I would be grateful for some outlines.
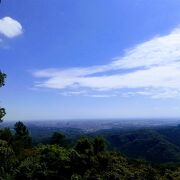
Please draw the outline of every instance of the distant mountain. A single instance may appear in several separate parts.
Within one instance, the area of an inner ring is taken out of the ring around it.
[[[121,152],[130,157],[135,158],[141,158],[154,162],[158,163],[167,162],[180,162],[180,148],[166,140],[164,137],[156,132],[147,130],[145,131],[138,131],[125,134],[121,135],[111,135],[106,138],[110,142],[111,146],[117,149]]]
[[[98,136],[103,136],[107,140],[109,144],[109,148],[115,150],[119,151],[123,154],[130,158],[134,158],[143,159],[156,163],[180,162],[180,126],[169,126],[163,127],[163,126],[151,128],[128,128],[104,129],[95,132],[89,133],[85,132],[81,129],[66,127],[62,128],[58,127],[42,127],[32,125],[28,127],[34,140],[35,144],[42,142],[43,143],[48,143],[49,138],[53,132],[63,132],[64,134],[72,139],[78,139],[81,135]]]
[[[180,146],[180,125],[179,125],[175,127],[166,127],[157,129],[157,132],[161,134],[167,138],[167,140],[179,146]]]

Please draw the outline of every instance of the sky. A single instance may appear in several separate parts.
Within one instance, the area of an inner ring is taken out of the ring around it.
[[[180,0],[174,0],[97,0],[86,1],[84,0],[22,0],[14,1],[2,0],[0,7],[0,70],[7,74],[6,85],[0,89],[0,106],[5,107],[7,112],[5,120],[34,120],[89,119],[130,118],[180,118]]]

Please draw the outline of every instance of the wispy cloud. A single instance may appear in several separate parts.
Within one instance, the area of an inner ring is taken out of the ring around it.
[[[37,78],[44,78],[34,85],[37,87],[44,88],[51,88],[65,90],[70,92],[74,89],[87,89],[94,92],[95,91],[104,93],[104,91],[113,93],[117,90],[123,94],[131,95],[135,94],[138,95],[149,96],[153,98],[167,98],[180,97],[180,28],[177,28],[167,35],[155,37],[132,48],[126,51],[122,57],[114,58],[111,63],[99,66],[95,66],[83,68],[55,69],[48,69],[38,70],[32,74]]]
[[[10,17],[5,17],[1,19],[0,20],[0,34],[1,34],[8,38],[13,38],[17,36],[18,36],[23,33],[23,29],[21,24],[16,20]]]

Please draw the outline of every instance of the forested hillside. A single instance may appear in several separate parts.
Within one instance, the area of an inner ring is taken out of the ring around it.
[[[150,161],[154,163],[180,162],[180,126],[174,126],[170,127],[165,127],[142,129],[137,130],[131,129],[114,129],[104,130],[98,131],[90,135],[98,136],[96,135],[102,135],[109,143],[109,148],[112,149],[117,150],[131,158],[146,159],[144,160]]]

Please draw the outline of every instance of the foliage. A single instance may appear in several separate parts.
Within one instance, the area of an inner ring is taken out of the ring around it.
[[[1,72],[0,70],[0,87],[4,86],[5,84],[5,82],[6,74]]]
[[[20,121],[16,123],[14,127],[15,132],[15,136],[19,136],[20,137],[24,136],[28,136],[29,134],[27,127],[22,123],[24,122],[20,122]]]
[[[15,154],[13,150],[9,145],[8,147],[8,143],[6,141],[2,140],[0,140],[0,169],[4,169],[5,171],[10,172],[12,170],[14,163],[15,165],[16,159]]]
[[[32,145],[32,140],[30,136],[29,137],[29,132],[26,126],[21,122],[17,122],[14,127],[15,133],[13,139],[12,145],[16,154],[19,158],[23,158],[25,155],[25,149],[27,149],[31,147]]]
[[[8,144],[12,144],[13,139],[13,135],[10,129],[11,128],[3,128],[5,129],[0,129],[0,138],[1,140],[5,140]]]
[[[61,144],[64,140],[65,136],[59,132],[54,133],[51,140],[52,140],[50,144],[43,145],[41,144],[34,146],[30,144],[28,139],[31,138],[27,127],[21,122],[17,122],[15,125],[15,130],[13,134],[9,128],[0,129],[0,179],[19,180],[46,180],[51,179],[74,180],[166,180],[170,179],[175,180],[180,177],[180,165],[176,164],[171,164],[161,165],[161,164],[154,166],[147,162],[142,160],[129,159],[118,152],[107,150],[106,146],[107,144],[103,138],[98,136],[93,138],[86,137],[82,137],[76,141],[74,147],[66,146],[63,147]]]
[[[54,132],[50,140],[50,144],[56,144],[63,147],[66,146],[66,139],[64,138],[66,138],[64,134],[59,132]]]
[[[41,164],[38,158],[33,157],[29,157],[25,159],[21,162],[16,171],[15,174],[16,179],[20,180],[29,179],[41,179],[45,178],[47,174],[47,170],[44,164]]]
[[[0,70],[0,87],[4,86],[5,84],[5,82],[6,74],[1,72]],[[6,114],[5,109],[0,107],[0,121],[2,121],[2,119],[5,115]]]

